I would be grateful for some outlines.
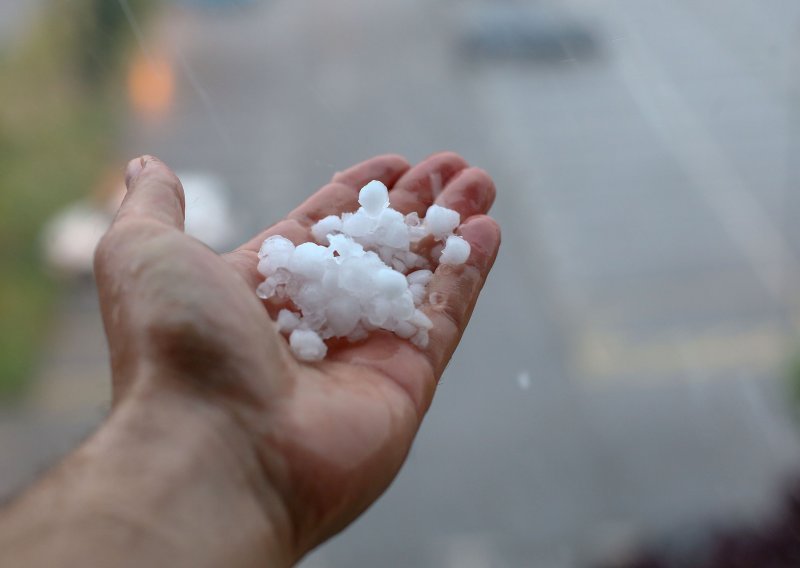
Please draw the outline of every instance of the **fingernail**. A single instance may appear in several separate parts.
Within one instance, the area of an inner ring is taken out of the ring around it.
[[[131,160],[128,164],[125,175],[125,183],[127,188],[130,189],[131,183],[142,171],[145,167],[149,160],[150,156],[145,155]]]

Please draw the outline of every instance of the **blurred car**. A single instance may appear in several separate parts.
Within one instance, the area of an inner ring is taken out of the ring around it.
[[[82,277],[92,274],[94,250],[110,224],[125,192],[123,183],[119,181],[100,196],[93,196],[72,204],[55,215],[43,228],[42,243],[45,263],[52,272],[67,277]],[[185,193],[185,232],[201,241],[214,250],[221,251],[230,245],[234,232],[234,222],[230,204],[229,188],[216,176],[199,172],[178,172]]]
[[[245,7],[255,4],[260,0],[172,0],[176,3],[200,8],[217,9],[222,9],[238,7]]]
[[[460,50],[465,57],[474,60],[493,58],[536,60],[546,62],[558,62],[566,60],[589,59],[599,53],[599,41],[592,29],[549,5],[530,6],[503,2],[487,5],[469,14],[465,20],[460,40]]]

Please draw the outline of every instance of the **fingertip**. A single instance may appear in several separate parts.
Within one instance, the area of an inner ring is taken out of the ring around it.
[[[177,177],[165,163],[156,157],[151,155],[146,154],[133,159],[129,162],[126,168],[125,179],[127,189],[130,190],[143,175],[152,175],[158,172],[166,178],[172,178],[167,181],[179,184],[180,182]]]
[[[460,225],[459,229],[462,235],[481,240],[487,239],[490,240],[499,240],[501,235],[501,230],[496,220],[491,216],[484,214],[477,214],[469,217]]]
[[[496,186],[492,177],[485,169],[478,167],[469,167],[464,173],[472,179],[474,184],[480,187],[483,192],[481,203],[482,209],[482,213],[489,211],[494,203],[497,193]]]
[[[362,163],[361,165],[372,163],[378,164],[390,171],[395,172],[393,171],[404,170],[410,168],[410,163],[403,155],[396,153],[384,153],[376,156]]]
[[[126,172],[132,174],[127,183],[129,192],[137,186],[145,182],[168,186],[177,194],[183,207],[184,201],[184,191],[182,183],[178,177],[169,166],[155,156],[149,155],[144,155],[129,162],[130,171]]]
[[[130,189],[132,183],[137,178],[144,168],[148,157],[146,154],[133,159],[128,162],[125,172],[125,184],[127,189]]]
[[[443,151],[437,151],[428,155],[422,162],[426,162],[430,161],[441,162],[452,164],[459,166],[463,169],[469,167],[469,165],[465,158],[456,152],[448,150]]]
[[[144,155],[129,162],[126,173],[127,194],[121,206],[117,219],[133,217],[157,219],[170,225],[182,228],[185,211],[185,197],[183,187],[179,179],[169,167],[160,160],[150,155]]]
[[[468,167],[455,175],[448,183],[436,200],[436,204],[458,211],[463,220],[473,215],[487,213],[493,204],[496,196],[496,190],[494,182],[490,175],[483,169],[475,167]]]
[[[406,158],[398,154],[382,154],[355,165],[343,171],[335,173],[332,177],[332,182],[345,184],[357,190],[373,180],[378,180],[391,188],[394,184],[411,166]]]
[[[392,153],[379,156],[385,165],[385,171],[380,177],[376,178],[384,182],[390,189],[394,184],[411,166],[410,162],[403,156],[399,154]]]
[[[397,153],[389,153],[378,156],[382,159],[394,165],[398,168],[403,167],[408,168],[410,167],[410,163],[405,156]]]
[[[501,229],[494,219],[486,215],[476,215],[467,219],[459,228],[460,235],[470,243],[471,250],[468,262],[484,271],[491,266],[498,251],[501,241]]]
[[[390,194],[391,206],[405,214],[415,211],[422,216],[427,209],[445,189],[450,181],[468,166],[467,162],[455,152],[447,151],[433,154],[408,170],[397,182]]]

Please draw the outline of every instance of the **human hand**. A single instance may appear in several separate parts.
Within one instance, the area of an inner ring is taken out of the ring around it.
[[[222,417],[230,426],[229,441],[247,464],[257,464],[244,474],[268,517],[285,539],[285,557],[295,560],[348,524],[386,489],[403,463],[441,375],[459,341],[500,245],[498,224],[485,215],[496,196],[490,177],[453,153],[441,153],[411,168],[403,158],[389,155],[376,157],[338,174],[287,217],[229,254],[220,256],[183,232],[184,201],[180,183],[165,165],[151,156],[133,160],[128,166],[128,192],[115,221],[98,248],[95,269],[112,362],[114,407],[132,401],[141,406],[153,400],[174,400],[168,419],[176,422],[199,406]],[[438,266],[428,290],[438,301],[422,308],[434,324],[425,350],[387,332],[375,332],[358,344],[334,343],[324,361],[309,364],[296,361],[268,315],[269,304],[257,299],[254,290],[262,278],[257,271],[257,252],[264,238],[278,233],[297,243],[313,240],[309,227],[321,217],[357,209],[358,189],[374,178],[389,186],[391,205],[402,212],[424,212],[434,202],[459,211],[463,222],[458,232],[471,244],[471,256],[463,266]]]

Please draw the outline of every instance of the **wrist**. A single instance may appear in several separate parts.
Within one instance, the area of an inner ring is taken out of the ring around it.
[[[138,486],[141,497],[123,499],[123,506],[133,508],[140,515],[153,515],[152,520],[173,535],[184,551],[197,550],[201,542],[209,548],[202,557],[217,556],[222,565],[238,565],[230,560],[241,557],[254,558],[261,567],[267,557],[276,565],[290,565],[293,559],[291,526],[280,496],[266,471],[251,435],[228,409],[193,393],[177,392],[162,386],[133,389],[114,411],[105,429],[101,430],[88,448],[97,454],[98,462],[110,455],[119,463],[107,476],[115,486],[122,475],[131,486]]]
[[[278,493],[265,474],[254,445],[230,413],[199,398],[162,391],[127,393],[98,432],[22,500],[39,499],[38,506],[23,508],[40,512],[42,518],[22,520],[17,527],[22,542],[25,536],[44,529],[62,544],[62,554],[79,564],[82,559],[95,562],[101,557],[116,565],[125,565],[126,556],[141,565],[143,555],[148,555],[153,565],[188,566],[289,566],[296,558],[288,516]],[[126,550],[136,547],[137,557],[126,555]],[[89,532],[91,538],[72,538]]]

